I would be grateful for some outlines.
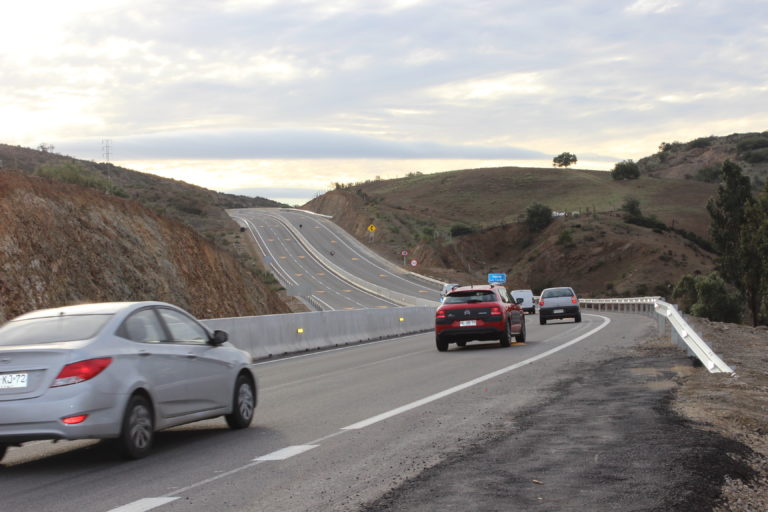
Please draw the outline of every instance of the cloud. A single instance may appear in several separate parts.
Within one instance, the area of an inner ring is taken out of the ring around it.
[[[544,153],[517,147],[490,147],[466,145],[447,145],[426,141],[402,141],[362,136],[357,134],[329,131],[278,130],[273,131],[200,132],[117,138],[111,139],[112,153],[125,160],[192,159],[339,159],[347,158],[428,159],[528,159],[547,157]],[[61,141],[55,145],[63,153],[82,154],[96,147],[96,140]]]

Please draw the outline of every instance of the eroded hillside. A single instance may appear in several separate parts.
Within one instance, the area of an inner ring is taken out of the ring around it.
[[[288,311],[275,293],[253,277],[233,255],[219,249],[191,229],[171,219],[163,217],[133,201],[106,195],[94,190],[9,171],[0,171],[0,317],[0,322],[29,310],[83,302],[159,300],[176,304],[203,318],[254,315]]]

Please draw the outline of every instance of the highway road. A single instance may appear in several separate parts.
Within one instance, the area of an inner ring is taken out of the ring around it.
[[[259,363],[255,368],[260,380],[260,400],[253,426],[243,431],[230,431],[222,419],[204,421],[159,433],[153,452],[145,459],[125,463],[117,458],[108,442],[37,442],[10,449],[0,469],[0,511],[9,512],[76,510],[80,512],[199,511],[281,511],[356,510],[461,448],[470,447],[492,433],[513,432],[519,427],[512,418],[520,411],[540,403],[554,384],[617,350],[635,345],[652,331],[656,322],[643,316],[616,313],[584,314],[582,323],[563,321],[540,326],[535,316],[528,318],[528,344],[501,349],[496,343],[475,344],[441,353],[436,351],[432,332]]]
[[[325,217],[300,210],[267,208],[229,210],[230,214],[241,226],[245,227],[258,244],[266,265],[291,295],[300,296],[311,309],[328,310],[391,307],[405,305],[437,304],[441,287],[439,282],[420,277],[383,259]]]

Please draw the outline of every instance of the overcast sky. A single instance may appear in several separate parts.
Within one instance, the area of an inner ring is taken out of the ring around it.
[[[483,0],[155,0],[29,1],[4,4],[0,18],[0,142],[35,147],[44,142],[67,155],[99,161],[106,159],[102,141],[108,138],[111,162],[223,190],[291,190],[295,198],[310,196],[332,183],[434,171],[509,164],[551,166],[552,157],[566,150],[578,155],[580,168],[610,169],[615,161],[654,154],[660,142],[768,129],[768,0],[575,0],[571,1]]]

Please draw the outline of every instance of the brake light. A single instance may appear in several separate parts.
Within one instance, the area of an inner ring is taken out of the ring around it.
[[[577,298],[575,296],[573,297],[572,297],[571,301],[573,304],[577,304],[578,302]]]
[[[497,306],[492,306],[490,310],[490,315],[501,315],[501,309]]]
[[[77,415],[79,416],[75,416],[63,418],[62,417],[61,421],[66,424],[71,425],[81,423],[86,419],[88,415]]]
[[[442,310],[438,310],[436,314],[436,318],[441,319],[445,319],[446,317],[446,315],[444,311]]]
[[[112,358],[98,358],[67,364],[61,371],[54,381],[51,387],[59,387],[78,383],[89,380],[97,375],[111,364]]]
[[[545,305],[544,304],[544,300],[542,299],[540,299],[539,304],[541,306]]]

